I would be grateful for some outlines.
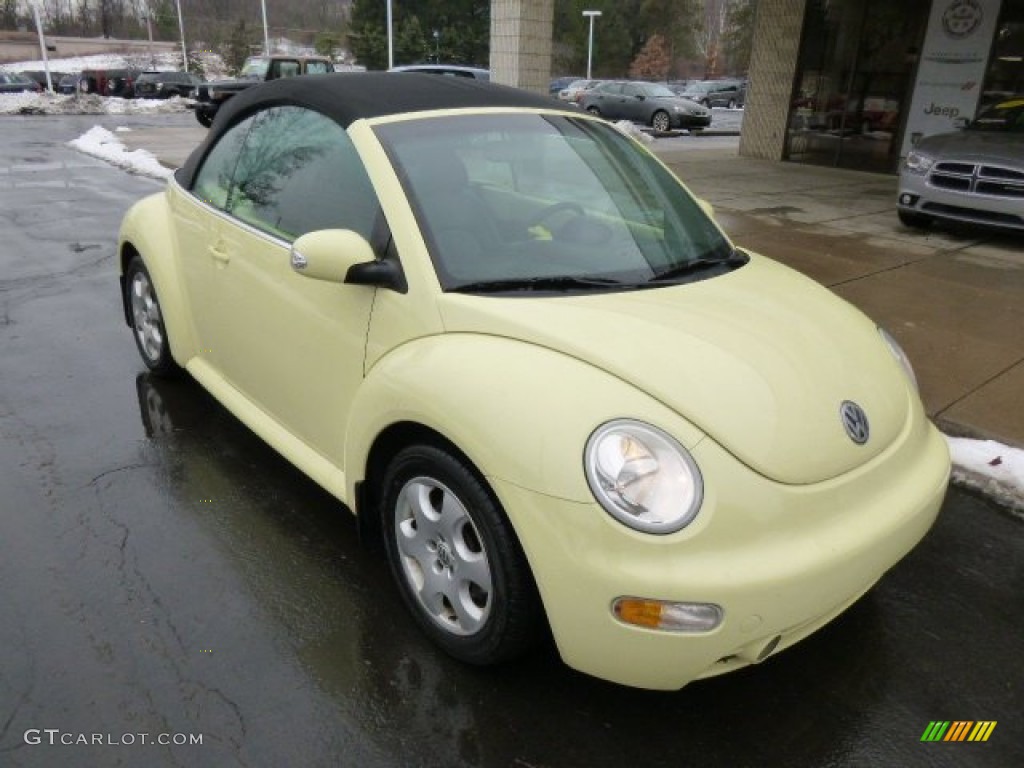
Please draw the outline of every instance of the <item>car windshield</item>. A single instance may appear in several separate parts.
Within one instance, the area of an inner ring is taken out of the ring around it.
[[[969,125],[968,129],[973,131],[1004,132],[1024,134],[1024,97],[1001,102],[986,109]]]
[[[261,57],[253,57],[247,59],[240,74],[243,77],[265,78],[269,65],[269,60]]]
[[[382,124],[374,128],[401,179],[427,243],[441,286],[446,290],[469,290],[473,287],[533,285],[554,290],[603,290],[658,286],[664,276],[684,282],[714,275],[716,265],[734,265],[731,246],[700,206],[656,159],[613,127],[598,121],[548,114],[507,114],[433,117]]]

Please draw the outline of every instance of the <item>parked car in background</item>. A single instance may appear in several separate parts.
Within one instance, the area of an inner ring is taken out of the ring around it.
[[[13,72],[0,71],[0,93],[36,92],[40,92],[44,89],[35,81],[21,73]]]
[[[159,72],[142,72],[135,81],[135,94],[137,98],[164,99],[174,96],[184,97],[189,95],[192,90],[202,84],[203,80],[191,73],[180,71],[163,71]]]
[[[745,82],[738,80],[706,80],[690,83],[675,90],[679,95],[708,107],[726,107],[731,109],[744,106],[746,91]]]
[[[79,89],[80,74],[65,74],[55,86],[58,93],[65,95],[71,95],[76,93]]]
[[[577,79],[570,83],[558,93],[558,99],[579,105],[584,93],[604,81],[597,79]]]
[[[901,168],[897,202],[899,219],[906,226],[922,228],[939,221],[986,225],[1024,232],[1024,95],[999,102],[983,110],[960,131],[924,137],[910,150]]]
[[[320,56],[294,56],[281,54],[270,56],[252,56],[246,59],[238,78],[213,81],[201,83],[190,92],[187,106],[194,110],[198,122],[205,127],[209,127],[223,104],[236,95],[260,83],[306,75],[326,74],[334,71],[333,62],[328,58]]]
[[[632,81],[606,81],[584,92],[579,105],[588,113],[614,120],[626,120],[650,126],[656,131],[663,132],[675,129],[687,129],[691,131],[699,131],[711,125],[711,113],[709,109],[695,102],[679,97],[662,84]]]
[[[160,191],[135,203],[122,222],[116,249],[123,314],[144,364],[156,374],[188,373],[246,425],[353,512],[364,535],[378,541],[402,599],[426,636],[454,657],[475,665],[506,662],[550,637],[569,666],[622,684],[667,690],[763,661],[814,633],[853,604],[929,532],[945,495],[950,465],[947,443],[925,414],[908,361],[893,339],[859,311],[806,276],[735,246],[681,182],[655,157],[605,121],[555,104],[546,96],[478,81],[372,72],[277,80],[229,100],[204,141]]]
[[[79,78],[79,89],[81,93],[124,98],[132,98],[134,94],[134,82],[142,71],[135,68],[111,68],[109,69],[87,69],[82,71]]]
[[[490,71],[482,68],[450,64],[417,64],[415,65],[405,65],[393,67],[387,71],[394,72],[416,72],[420,73],[477,79],[489,82],[490,76]]]
[[[580,79],[578,76],[563,76],[552,79],[549,83],[549,96],[558,97],[560,91],[569,86],[573,82]]]
[[[33,80],[39,84],[43,90],[47,89],[47,76],[45,70],[23,70],[19,73]],[[60,80],[67,74],[62,72],[50,71],[50,82],[56,91]]]

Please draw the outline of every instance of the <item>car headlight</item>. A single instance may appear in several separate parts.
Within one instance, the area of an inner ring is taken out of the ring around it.
[[[891,352],[900,364],[906,374],[917,390],[919,390],[917,379],[909,359],[903,349],[889,333],[884,329],[879,326],[878,330]]]
[[[601,426],[590,437],[585,448],[585,469],[588,483],[597,501],[611,515],[629,527],[642,532],[661,534],[673,533],[688,525],[696,516],[703,498],[702,475],[693,459],[683,446],[663,431],[641,422],[623,419],[609,422]]]
[[[931,168],[935,161],[934,157],[920,150],[912,149],[908,154],[905,161],[905,168],[910,171],[919,174],[925,174]]]

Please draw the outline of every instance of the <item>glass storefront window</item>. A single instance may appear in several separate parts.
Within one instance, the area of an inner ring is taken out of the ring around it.
[[[1012,96],[1024,96],[1024,0],[1004,0],[1002,11],[982,92],[979,109],[993,104]]]
[[[789,120],[785,156],[791,161],[886,172],[894,170],[898,162],[899,140],[912,85],[916,59],[924,35],[930,7],[930,0],[808,0],[794,93]]]

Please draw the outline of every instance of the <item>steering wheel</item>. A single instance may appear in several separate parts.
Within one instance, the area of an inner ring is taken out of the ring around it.
[[[582,217],[586,215],[584,209],[578,204],[574,202],[564,201],[549,206],[541,210],[527,221],[526,228],[531,229],[542,224],[550,218],[564,211],[569,211],[578,216]]]

